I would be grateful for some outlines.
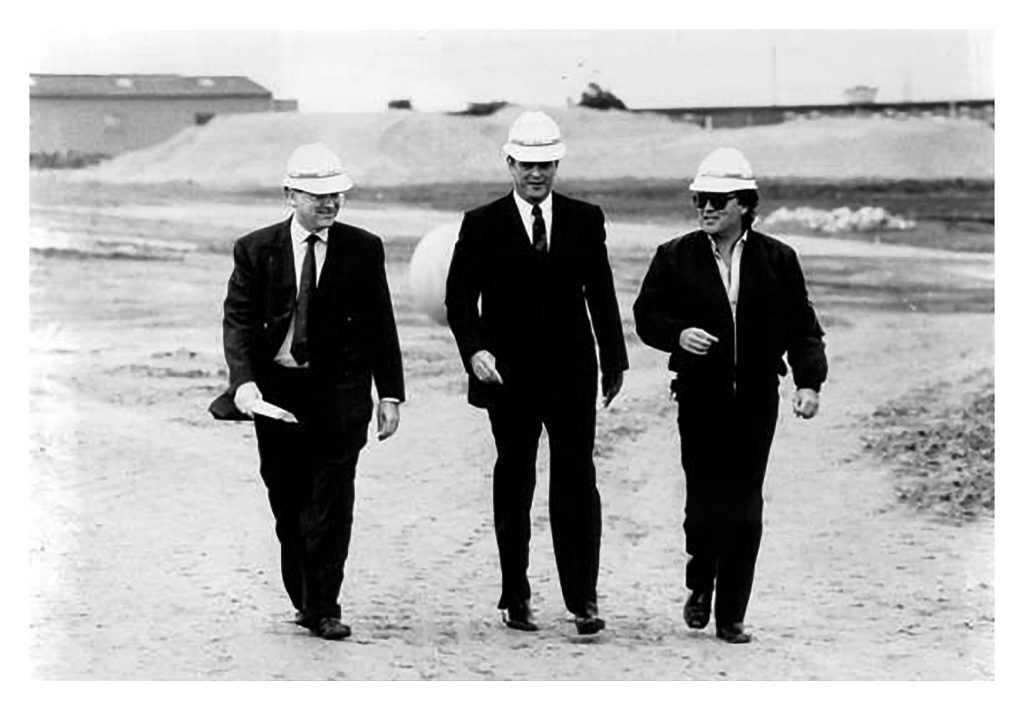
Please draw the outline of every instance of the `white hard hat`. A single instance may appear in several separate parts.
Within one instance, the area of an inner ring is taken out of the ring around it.
[[[519,161],[535,163],[554,161],[561,159],[565,153],[558,126],[551,117],[541,111],[526,111],[511,126],[508,133],[508,140],[503,149],[506,154]]]
[[[300,146],[292,153],[287,163],[283,183],[285,187],[299,190],[316,195],[345,192],[354,185],[352,179],[346,174],[336,153],[322,143],[312,143]]]
[[[690,191],[701,192],[724,193],[740,190],[757,189],[750,163],[742,153],[736,148],[727,147],[715,149],[700,164],[696,176],[689,186]]]

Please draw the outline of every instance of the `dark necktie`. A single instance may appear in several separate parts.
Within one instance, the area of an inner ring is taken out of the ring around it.
[[[540,253],[546,253],[547,249],[547,240],[545,223],[541,209],[539,205],[534,205],[532,212],[533,219],[532,234],[533,246],[536,251]]]
[[[309,333],[310,311],[311,304],[316,285],[315,244],[318,238],[315,233],[311,233],[306,239],[307,248],[302,267],[300,283],[296,307],[291,354],[299,365],[303,365],[308,361],[309,353]]]

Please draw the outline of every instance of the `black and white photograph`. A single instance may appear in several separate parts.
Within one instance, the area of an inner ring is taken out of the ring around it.
[[[995,29],[697,29],[673,20],[636,29],[351,26],[168,28],[64,25],[32,33],[28,53],[27,466],[25,511],[29,681],[996,681],[995,352]],[[1000,678],[1012,678],[1012,664],[1000,655]]]

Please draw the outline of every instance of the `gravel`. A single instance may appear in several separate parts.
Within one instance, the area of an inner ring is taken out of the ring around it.
[[[884,461],[892,464],[896,474],[896,490],[898,498],[914,508],[927,511],[947,520],[964,520],[993,516],[995,503],[994,470],[994,430],[995,396],[994,381],[990,375],[983,378],[981,384],[970,388],[957,405],[950,405],[950,387],[942,384],[915,391],[906,397],[878,408],[873,412],[871,427],[864,439],[865,447]]]

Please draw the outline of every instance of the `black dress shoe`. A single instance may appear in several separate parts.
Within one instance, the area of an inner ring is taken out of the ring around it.
[[[604,620],[597,616],[588,614],[583,616],[579,615],[575,616],[575,624],[578,635],[592,635],[596,634],[605,628],[605,624]]]
[[[502,610],[502,615],[504,624],[509,627],[517,630],[531,632],[537,631],[538,627],[535,622],[533,613],[528,603],[513,604]]]
[[[342,623],[338,618],[326,617],[321,619],[309,629],[317,636],[329,640],[340,640],[351,636],[351,628],[346,624]]]
[[[730,644],[745,644],[751,642],[752,636],[744,631],[744,626],[740,623],[729,624],[716,626],[716,637]]]
[[[692,629],[703,629],[708,625],[710,618],[712,595],[712,591],[692,591],[686,602],[685,601],[683,614],[685,623]]]

